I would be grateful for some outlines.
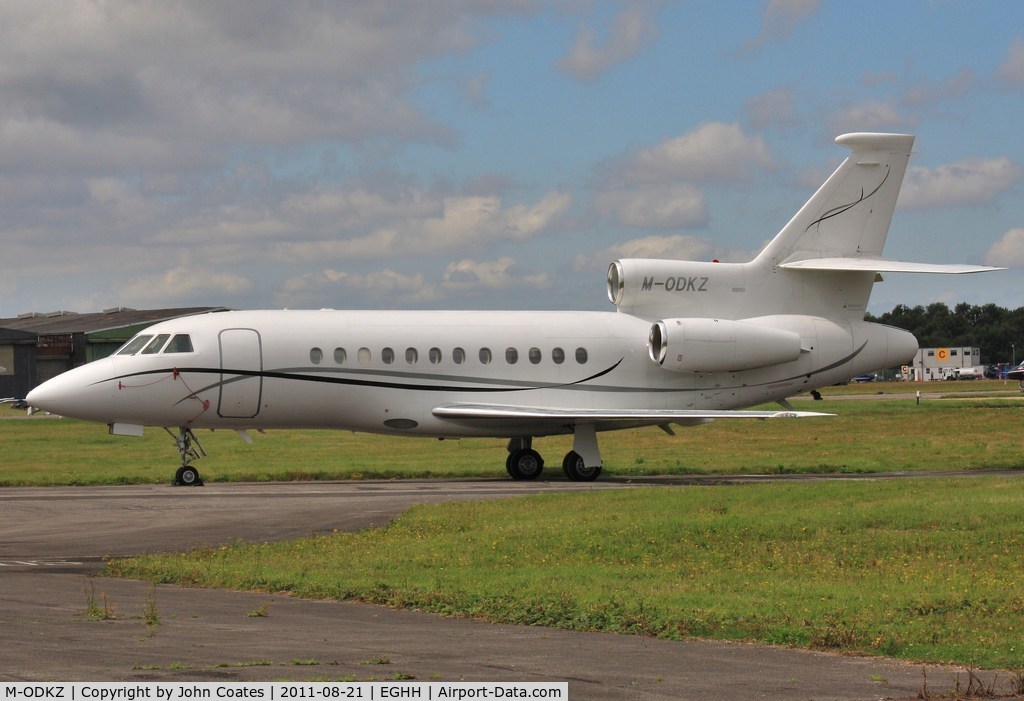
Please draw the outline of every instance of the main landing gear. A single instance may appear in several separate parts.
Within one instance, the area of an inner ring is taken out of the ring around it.
[[[175,440],[181,459],[181,465],[176,471],[172,486],[203,486],[204,482],[200,476],[198,469],[190,463],[206,455],[204,450],[192,430],[186,427],[180,427],[176,436],[170,429],[165,429]]]
[[[602,471],[602,464],[593,427],[576,426],[574,449],[565,455],[562,462],[563,472],[568,480],[585,482],[596,480]],[[509,454],[506,463],[506,471],[514,480],[533,480],[539,477],[545,465],[540,453],[532,449],[532,437],[518,437],[509,439],[508,450]]]

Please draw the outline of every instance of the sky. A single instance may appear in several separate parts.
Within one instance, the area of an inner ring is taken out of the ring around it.
[[[1024,2],[920,0],[613,1],[453,0],[356,1],[198,0],[75,1],[0,0],[0,318],[35,312],[211,306],[240,308],[613,309],[605,293],[606,266],[620,256],[747,261],[776,234],[848,153],[833,140],[851,130],[915,133],[915,147],[884,252],[888,257],[922,262],[1000,265],[1009,270],[979,275],[889,275],[873,291],[869,312],[936,302],[1024,306]]]

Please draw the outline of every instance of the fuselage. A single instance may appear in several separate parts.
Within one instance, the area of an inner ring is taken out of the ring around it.
[[[446,437],[455,436],[510,436],[509,428],[494,425],[466,426],[432,414],[437,406],[453,403],[530,406],[569,410],[736,409],[777,400],[910,360],[918,348],[915,338],[905,331],[864,322],[784,315],[758,319],[762,326],[792,331],[800,337],[799,357],[790,362],[740,371],[683,372],[666,369],[652,359],[648,343],[652,321],[618,312],[313,311],[228,311],[184,318],[153,325],[112,356],[62,374],[29,393],[30,405],[67,416],[111,424],[250,429],[307,427]],[[531,435],[571,432],[573,427],[545,424],[528,428]]]

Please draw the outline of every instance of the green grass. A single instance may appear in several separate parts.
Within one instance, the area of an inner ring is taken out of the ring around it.
[[[1021,393],[1017,381],[989,380],[974,380],[970,381],[941,381],[914,383],[894,382],[881,382],[855,383],[825,387],[819,391],[826,397],[860,395],[911,394],[919,390],[924,394],[938,394],[946,396],[961,395],[969,395],[981,393],[997,393],[1020,397]]]
[[[607,475],[815,472],[825,473],[933,469],[1002,469],[1022,466],[1018,426],[1024,405],[1017,397],[969,399],[929,399],[918,405],[912,400],[799,402],[798,408],[836,413],[837,417],[770,421],[723,420],[695,428],[678,428],[675,439],[654,428],[602,433],[600,439]],[[293,430],[251,434],[256,445],[247,445],[232,431],[196,432],[210,456],[197,463],[205,479],[215,481],[453,477],[504,478],[505,441],[497,439],[436,440],[423,438],[399,438],[338,431]],[[162,429],[147,429],[144,438],[110,436],[102,425],[45,417],[0,420],[0,448],[5,456],[0,466],[0,486],[27,485],[152,483],[169,482],[179,459],[172,440]],[[534,445],[547,460],[546,478],[561,479],[560,459],[571,447],[570,437],[539,438]],[[830,390],[843,391],[882,386],[872,383]],[[945,383],[973,387],[982,383]]]
[[[1018,478],[988,478],[642,489],[414,508],[386,528],[279,543],[244,545],[111,562],[112,574],[181,584],[292,593],[299,596],[364,601],[495,621],[679,638],[690,636],[751,641],[997,668],[1024,667],[1024,491]]]

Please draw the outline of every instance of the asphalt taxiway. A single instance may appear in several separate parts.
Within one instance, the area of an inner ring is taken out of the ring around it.
[[[565,491],[658,487],[691,479],[605,480],[590,484],[561,482],[455,481],[211,484],[201,489],[149,486],[0,489],[0,681],[95,680],[217,681],[330,679],[389,680],[568,681],[572,699],[837,699],[916,698],[925,679],[933,694],[953,687],[956,669],[905,664],[887,659],[840,656],[775,647],[701,641],[668,641],[630,636],[491,624],[358,604],[303,600],[285,596],[187,588],[97,577],[104,557],[246,541],[275,540],[383,524],[413,504]],[[90,620],[85,614],[90,601],[112,613],[108,620]]]

